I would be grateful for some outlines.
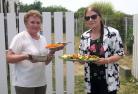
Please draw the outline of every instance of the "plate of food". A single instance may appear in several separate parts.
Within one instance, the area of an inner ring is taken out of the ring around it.
[[[72,61],[85,62],[94,62],[99,60],[99,57],[95,55],[87,55],[73,54],[65,54],[61,56],[60,57],[60,58],[66,61]]]
[[[53,49],[60,49],[61,47],[61,49],[69,43],[72,43],[70,42],[57,42],[59,43],[54,43],[48,44],[44,47],[50,49],[52,50]]]

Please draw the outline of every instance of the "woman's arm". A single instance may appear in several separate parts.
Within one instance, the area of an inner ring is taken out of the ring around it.
[[[101,59],[97,62],[100,64],[105,64],[112,63],[116,62],[124,56],[124,52],[122,40],[120,36],[118,31],[116,31],[115,35],[117,36],[114,36],[112,40],[113,40],[113,46],[112,44],[113,48],[112,46],[114,53],[113,51],[114,54],[112,56],[104,58],[99,58]]]
[[[7,57],[6,55],[7,61],[9,63],[15,63],[20,62],[20,61],[29,59],[29,55],[27,54],[15,54],[10,48],[7,53]]]
[[[123,57],[118,55],[114,55],[106,58],[100,58],[98,62],[96,62],[94,63],[101,64],[107,64],[116,62],[122,58]]]

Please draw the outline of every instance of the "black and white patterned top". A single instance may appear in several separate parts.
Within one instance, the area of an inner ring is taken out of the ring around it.
[[[117,55],[122,56],[124,55],[123,44],[119,33],[118,30],[115,29],[111,27],[104,27],[103,41],[104,57],[109,57],[113,55]],[[118,62],[112,62],[114,63],[106,64],[105,65],[105,71],[106,81],[108,85],[108,89],[109,91],[118,90],[119,88],[120,83],[119,80],[119,67],[117,63]],[[90,47],[90,43],[91,39],[90,34],[91,30],[89,30],[85,32],[81,35],[80,45],[79,47],[80,51],[80,54],[90,54],[90,51],[87,49]],[[85,63],[85,80],[86,92],[90,93],[91,91],[90,74],[90,67],[88,63]]]

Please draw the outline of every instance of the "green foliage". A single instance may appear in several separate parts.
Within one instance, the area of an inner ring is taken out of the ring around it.
[[[107,26],[111,26],[117,29],[118,30],[119,30],[121,36],[124,42],[125,40],[125,23],[124,19],[125,21],[124,17],[125,19],[125,14],[124,14],[120,12],[115,12],[111,15],[106,15],[108,16],[103,19],[106,19],[106,24]]]
[[[79,9],[78,9],[76,13],[75,11],[75,18],[80,18],[84,16],[85,7],[84,9],[84,7]]]
[[[107,15],[105,16],[110,15],[111,15],[115,12],[114,11],[112,4],[107,2],[108,3],[104,2],[96,2],[90,5],[91,6],[96,7],[99,11],[100,9],[100,11],[103,16]],[[83,8],[78,9],[76,13],[75,12],[75,17],[79,18],[84,16],[84,12],[86,7],[81,7]]]
[[[35,1],[34,3],[29,5],[27,4],[24,5],[22,2],[19,3],[20,7],[20,11],[18,12],[26,12],[32,9],[33,9],[37,10],[41,12],[42,8],[42,3],[39,1]]]
[[[28,4],[24,4],[21,2],[19,3],[20,7],[20,11],[18,12],[27,12],[29,10],[33,9],[37,10],[41,12],[53,12],[51,13],[56,12],[60,12],[60,11],[64,12],[69,11],[67,9],[61,6],[52,6],[46,7],[42,7],[42,2],[35,0],[33,4],[29,4],[28,6]]]
[[[109,2],[103,2],[99,1],[101,2],[96,2],[90,5],[91,6],[96,7],[99,11],[100,9],[101,14],[104,16],[108,15],[112,15],[114,13],[114,9],[111,3]]]
[[[67,9],[61,6],[50,6],[48,7],[43,7],[42,10],[44,12],[53,12],[51,13],[56,12],[64,12],[69,11]]]
[[[127,50],[129,54],[132,54],[133,50],[133,40],[134,42],[133,35],[133,28],[134,27],[130,26],[128,28],[126,40]]]

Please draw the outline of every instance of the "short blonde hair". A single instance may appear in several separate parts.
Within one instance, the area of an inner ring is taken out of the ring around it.
[[[36,10],[31,10],[27,12],[24,17],[24,23],[26,26],[27,22],[27,21],[30,16],[39,17],[42,23],[42,17],[40,12]]]

